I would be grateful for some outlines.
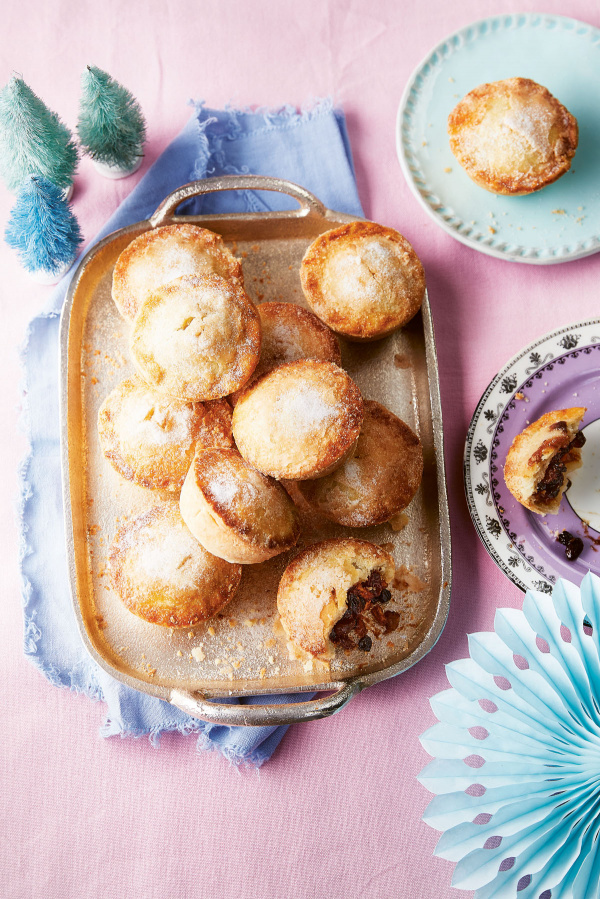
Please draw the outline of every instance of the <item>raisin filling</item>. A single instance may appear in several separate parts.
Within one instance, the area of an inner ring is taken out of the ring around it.
[[[584,549],[583,541],[579,536],[574,536],[569,532],[565,530],[560,533],[556,539],[560,543],[565,547],[565,554],[568,561],[575,561]]]
[[[564,461],[566,457],[572,449],[579,449],[586,443],[586,438],[582,432],[578,432],[569,444],[556,452],[549,464],[542,478],[538,484],[534,495],[537,503],[550,503],[557,497],[563,485],[567,467]]]
[[[347,650],[357,648],[368,653],[372,647],[372,638],[367,631],[371,631],[375,637],[390,633],[398,627],[400,616],[398,612],[382,609],[382,606],[391,600],[391,594],[379,570],[372,570],[366,581],[353,585],[347,592],[347,608],[344,614],[335,624],[329,636],[330,641],[335,645]]]

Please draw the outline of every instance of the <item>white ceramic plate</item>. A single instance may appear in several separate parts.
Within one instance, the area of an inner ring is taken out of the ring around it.
[[[466,498],[474,525],[489,554],[510,579],[522,589],[533,589],[550,592],[559,577],[578,583],[589,570],[600,575],[600,318],[566,327],[546,335],[523,349],[494,378],[483,395],[475,411],[467,435],[464,462]],[[503,471],[506,455],[515,436],[546,412],[575,406],[586,407],[582,428],[587,441],[582,450],[582,467],[571,474],[571,486],[564,496],[558,514],[541,516],[526,509],[515,500],[506,488]],[[557,536],[564,530],[583,540],[584,550],[576,560],[569,561]]]
[[[597,86],[600,79],[600,30],[569,18],[539,14],[511,14],[485,19],[456,32],[436,47],[418,67],[409,80],[399,107],[396,132],[398,156],[407,182],[424,208],[444,230],[461,242],[484,253],[507,260],[538,264],[551,264],[584,257],[600,250],[600,109]],[[496,196],[474,184],[450,151],[446,128],[449,113],[464,95],[480,84],[517,76],[530,78],[547,87],[579,121],[579,145],[570,171],[555,183],[532,195],[517,197]]]

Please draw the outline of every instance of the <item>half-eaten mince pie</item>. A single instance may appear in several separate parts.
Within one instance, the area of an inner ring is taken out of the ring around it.
[[[370,651],[374,639],[395,630],[399,623],[399,613],[385,607],[392,597],[389,587],[394,578],[395,566],[391,555],[380,547],[366,541],[352,538],[329,539],[310,546],[293,559],[284,572],[278,590],[277,605],[283,628],[294,647],[313,657],[327,660],[333,658],[336,648]]]
[[[581,448],[585,442],[585,435],[578,429],[586,409],[584,406],[548,412],[531,424],[521,433],[516,436],[508,452],[504,469],[505,482],[512,495],[525,507],[538,514],[554,514],[558,512],[563,493],[569,487],[569,474],[581,466]]]

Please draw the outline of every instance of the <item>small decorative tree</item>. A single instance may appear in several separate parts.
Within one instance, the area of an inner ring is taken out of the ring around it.
[[[79,225],[67,202],[61,189],[51,182],[38,176],[30,176],[23,184],[9,218],[5,233],[6,242],[18,252],[21,263],[28,272],[38,280],[48,283],[56,282],[72,265],[83,239]]]
[[[82,92],[77,130],[83,151],[89,155],[103,174],[115,178],[124,177],[137,169],[141,163],[146,132],[145,120],[139,104],[130,92],[107,73],[96,67],[88,66],[82,77]]]
[[[27,176],[36,175],[45,178],[66,191],[71,187],[78,158],[78,151],[70,131],[18,75],[14,75],[0,92],[0,175],[5,181],[9,189],[16,193]]]

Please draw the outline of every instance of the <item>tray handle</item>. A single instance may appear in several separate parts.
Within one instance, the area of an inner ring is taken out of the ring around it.
[[[362,689],[362,684],[357,681],[337,683],[335,692],[319,698],[294,703],[238,704],[214,702],[199,693],[192,693],[174,688],[170,694],[169,701],[180,710],[197,719],[211,723],[232,726],[277,726],[313,720],[329,716],[340,710]]]
[[[209,178],[188,183],[175,190],[164,199],[149,220],[152,227],[156,227],[171,219],[179,205],[188,198],[214,192],[229,190],[265,190],[286,193],[298,201],[299,209],[285,212],[286,216],[304,217],[312,213],[323,217],[326,212],[325,207],[313,194],[293,182],[280,178],[252,175],[227,175],[218,177]]]

